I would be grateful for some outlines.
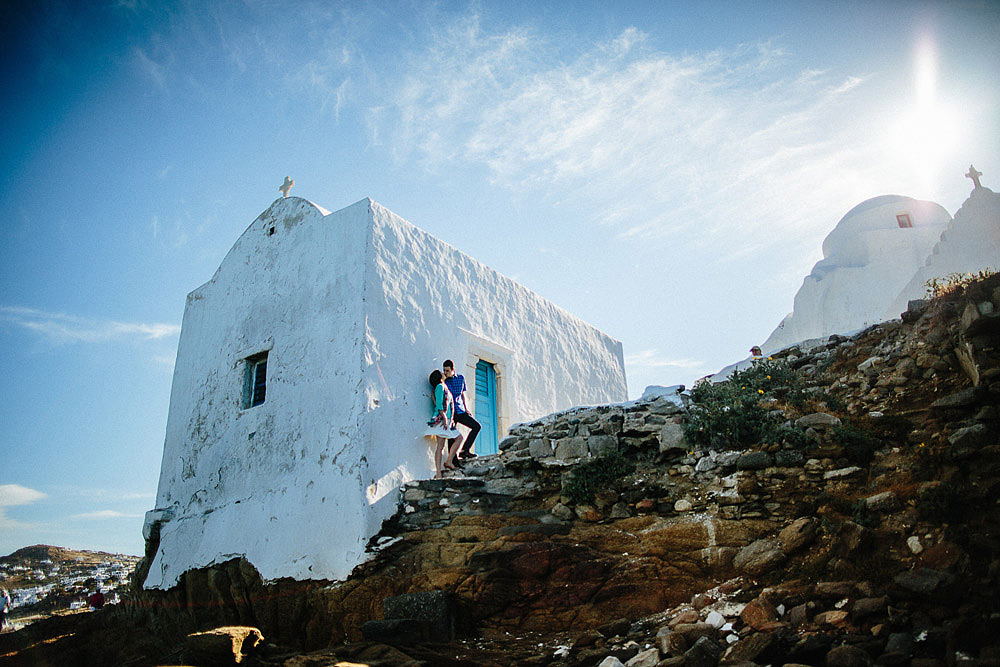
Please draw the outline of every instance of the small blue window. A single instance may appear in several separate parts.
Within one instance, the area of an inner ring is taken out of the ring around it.
[[[243,396],[242,406],[244,409],[257,406],[263,403],[266,397],[267,351],[245,359],[245,366]]]

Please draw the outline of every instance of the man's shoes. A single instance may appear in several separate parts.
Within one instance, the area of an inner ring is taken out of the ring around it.
[[[474,452],[466,452],[462,458],[462,460],[463,460],[467,461],[472,459],[477,458],[477,454]]]

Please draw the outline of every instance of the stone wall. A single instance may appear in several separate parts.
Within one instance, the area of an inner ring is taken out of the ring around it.
[[[1000,328],[995,313],[1000,301],[999,277],[955,297],[914,304],[903,320],[879,325],[850,338],[840,337],[786,351],[784,360],[800,383],[795,397],[778,388],[760,396],[766,419],[797,435],[735,450],[695,446],[684,435],[695,408],[682,396],[664,396],[622,404],[573,409],[514,427],[498,455],[480,458],[444,479],[411,481],[401,490],[395,514],[368,544],[372,558],[342,582],[266,582],[238,559],[193,574],[167,593],[147,592],[133,604],[136,616],[166,630],[181,622],[194,629],[235,622],[256,626],[275,641],[315,648],[358,639],[363,623],[381,619],[383,599],[430,590],[455,594],[459,637],[505,637],[534,632],[573,633],[567,665],[592,665],[608,656],[650,656],[683,665],[704,634],[734,661],[762,656],[760,664],[819,663],[849,646],[893,663],[897,643],[908,637],[917,647],[910,654],[941,660],[959,650],[974,655],[993,641],[989,623],[999,615],[1000,489]],[[585,501],[574,501],[567,489],[575,476],[595,461],[612,461],[616,452],[635,468],[606,484]],[[874,438],[867,451],[853,452],[851,438]],[[919,644],[921,635],[942,639],[932,646]]]

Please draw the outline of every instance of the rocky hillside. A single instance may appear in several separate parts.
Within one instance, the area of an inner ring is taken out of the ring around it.
[[[99,564],[118,559],[128,559],[133,557],[117,554],[102,552],[70,549],[48,545],[34,545],[19,549],[6,556],[0,557],[0,566],[16,566],[35,567],[44,562],[60,563],[69,562],[87,564]]]
[[[1000,659],[1000,362],[1000,276],[942,285],[936,298],[913,304],[901,320],[760,360],[725,383],[696,385],[689,393],[626,404],[576,409],[514,428],[497,454],[447,479],[412,482],[401,493],[398,513],[369,544],[374,556],[345,582],[264,582],[242,559],[185,575],[179,587],[164,593],[139,590],[124,608],[88,615],[72,632],[54,625],[3,637],[0,653],[16,663],[70,656],[80,664],[105,664],[115,654],[120,664],[193,664],[333,665],[343,661],[373,665],[601,665],[713,667],[718,664],[909,665],[996,664]],[[220,626],[233,626],[210,637],[184,635]],[[58,633],[60,642],[37,643]]]

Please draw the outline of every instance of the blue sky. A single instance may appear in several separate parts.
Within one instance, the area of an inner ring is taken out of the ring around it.
[[[622,341],[632,396],[649,384],[688,383],[746,355],[786,315],[803,277],[821,256],[820,242],[847,210],[873,195],[898,194],[936,201],[954,214],[972,188],[964,173],[973,162],[990,188],[1000,184],[1000,5],[995,2],[440,2],[43,2],[1,7],[3,94],[0,278],[0,555],[35,542],[141,554],[141,517],[154,503],[174,358],[186,293],[207,281],[242,230],[275,199],[285,174],[295,178],[293,193],[333,211],[369,196],[420,227],[517,280]]]

